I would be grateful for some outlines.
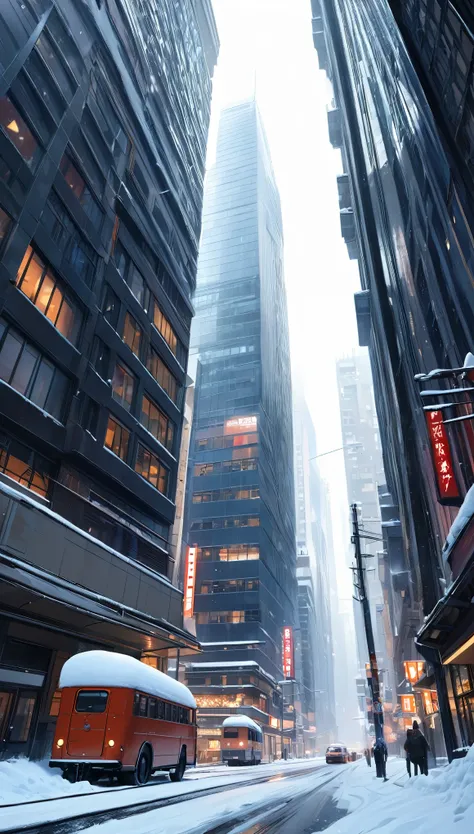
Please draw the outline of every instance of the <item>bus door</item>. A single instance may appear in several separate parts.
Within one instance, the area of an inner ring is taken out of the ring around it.
[[[89,690],[83,689],[78,691],[71,716],[67,745],[67,752],[69,756],[78,757],[97,758],[101,757],[104,745],[107,723],[109,692],[104,690]]]

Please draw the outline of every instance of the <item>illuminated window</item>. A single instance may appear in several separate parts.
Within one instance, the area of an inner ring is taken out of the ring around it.
[[[109,416],[104,445],[124,461],[126,461],[128,453],[128,448],[130,433],[110,416]]]
[[[38,143],[9,97],[4,96],[0,98],[0,126],[5,134],[13,144],[30,167],[35,168],[37,163],[42,155],[42,151]]]
[[[48,464],[31,450],[16,442],[7,440],[4,445],[0,449],[0,471],[21,485],[44,497],[47,497],[50,481]]]
[[[147,396],[144,396],[142,402],[141,423],[162,445],[171,450],[173,444],[174,430],[174,425],[157,407]]]
[[[96,227],[96,231],[100,231],[100,229],[103,217],[103,213],[82,176],[75,165],[65,153],[61,160],[60,169],[67,184],[72,192],[78,200],[86,214]]]
[[[135,320],[128,311],[125,318],[123,334],[123,340],[137,357],[139,355],[142,332]]]
[[[82,317],[77,306],[66,292],[64,284],[51,273],[46,264],[29,245],[18,271],[18,287],[51,322],[62,335],[75,345],[77,340],[82,320]]]
[[[162,336],[172,351],[176,356],[177,350],[177,337],[170,323],[161,310],[155,298],[154,300],[153,319],[153,323],[158,331]]]
[[[249,622],[260,622],[260,613],[258,609],[244,610],[202,612],[198,612],[196,617],[198,625],[202,625],[221,624],[225,623],[230,624],[237,624]]]
[[[135,378],[125,366],[117,362],[115,367],[114,374],[112,381],[112,394],[115,400],[121,404],[128,412],[132,404]]]
[[[138,448],[135,470],[142,477],[153,485],[157,490],[166,496],[168,485],[168,470],[159,460],[154,454],[140,444],[139,443]]]
[[[193,494],[193,503],[205,503],[218,501],[243,500],[255,499],[260,497],[259,488],[257,487],[239,488],[230,488],[205,492],[197,492]]]
[[[173,402],[177,402],[179,386],[177,381],[161,359],[156,351],[150,345],[148,352],[147,361],[146,365],[148,370],[161,387],[168,395]]]

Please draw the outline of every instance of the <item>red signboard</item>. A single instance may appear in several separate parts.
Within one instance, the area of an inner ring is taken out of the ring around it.
[[[440,499],[457,499],[460,495],[453,468],[448,436],[444,425],[441,411],[426,411],[428,428],[437,480]]]
[[[194,602],[196,570],[196,548],[192,547],[189,547],[187,557],[185,577],[184,600],[184,617],[192,617],[194,612]]]
[[[288,626],[283,628],[283,651],[282,658],[283,674],[286,679],[294,679],[294,649],[293,628]]]

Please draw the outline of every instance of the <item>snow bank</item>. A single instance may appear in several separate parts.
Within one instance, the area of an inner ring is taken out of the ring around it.
[[[229,717],[224,720],[222,726],[225,727],[245,727],[256,730],[261,732],[261,727],[255,722],[250,718],[244,715],[235,715]]]
[[[24,803],[33,800],[57,797],[70,794],[89,793],[103,790],[98,787],[91,786],[89,782],[80,782],[72,784],[63,779],[60,770],[51,770],[46,762],[33,762],[23,758],[19,758],[11,760],[0,762],[0,805]]]
[[[118,653],[97,650],[79,653],[68,659],[62,669],[60,677],[59,687],[118,687],[136,689],[191,708],[196,709],[196,703],[190,691],[186,686],[161,672],[129,656]]]

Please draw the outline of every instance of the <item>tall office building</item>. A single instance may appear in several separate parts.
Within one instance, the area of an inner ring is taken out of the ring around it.
[[[307,405],[301,390],[296,389],[294,397],[294,419],[296,524],[298,600],[301,650],[301,676],[300,687],[305,736],[305,749],[314,752],[324,750],[329,743],[336,740],[334,669],[334,659],[331,614],[330,562],[333,558],[330,511],[327,488],[320,475],[315,458],[317,452],[315,431]]]
[[[58,709],[57,681],[63,661],[77,651],[100,647],[147,656],[147,663],[163,666],[168,647],[196,648],[196,640],[183,630],[182,594],[168,582],[172,569],[170,530],[173,523],[189,337],[196,272],[212,74],[219,43],[209,0],[123,2],[119,0],[2,0],[0,11],[0,523],[0,758],[15,753],[47,754]]]
[[[268,755],[275,755],[281,740],[281,717],[288,744],[294,735],[294,716],[289,708],[282,717],[278,681],[282,680],[282,629],[296,624],[296,563],[293,464],[292,408],[287,314],[282,257],[282,232],[279,199],[263,128],[255,100],[224,109],[220,120],[215,167],[210,170],[206,186],[193,339],[199,361],[189,468],[186,530],[189,552],[196,561],[194,610],[198,637],[205,653],[188,667],[188,681],[197,699],[201,732],[200,755],[204,759],[219,755],[214,734],[226,715],[243,711],[265,727]]]
[[[474,480],[474,437],[472,427],[471,374],[463,369],[466,355],[473,351],[474,301],[472,291],[474,210],[473,165],[474,38],[472,3],[461,0],[313,0],[313,36],[321,67],[326,70],[334,86],[335,106],[328,115],[331,142],[341,149],[344,173],[339,179],[342,233],[359,262],[362,290],[356,297],[360,344],[369,345],[390,505],[399,511],[404,548],[393,547],[388,554],[397,632],[404,639],[398,657],[416,661],[416,646],[429,664],[425,678],[416,685],[423,691],[423,707],[418,708],[426,725],[441,721],[449,757],[457,746],[474,742],[474,629],[471,606],[474,560],[471,542],[472,515],[468,504],[448,537],[459,506]],[[438,700],[431,697],[436,683]]]

